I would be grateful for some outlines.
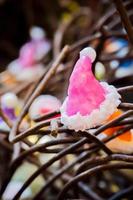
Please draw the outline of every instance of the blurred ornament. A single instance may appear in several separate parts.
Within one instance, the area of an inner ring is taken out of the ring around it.
[[[114,139],[113,139],[107,143],[107,145],[112,151],[120,153],[125,153],[129,154],[133,153],[133,132],[132,130],[128,130],[130,131],[127,131],[121,135],[117,137]],[[109,128],[105,131],[104,132],[103,134],[106,135],[110,136],[114,135],[117,131],[122,130],[120,129],[124,126],[119,126],[117,127]],[[113,120],[116,119],[116,118],[121,116],[123,112],[120,110],[116,110],[109,118],[107,121],[108,122]]]
[[[100,62],[97,62],[95,66],[95,75],[98,80],[102,80],[104,78],[105,74],[105,69],[104,65]]]
[[[126,76],[133,74],[133,59],[125,59],[124,61],[120,62],[118,69],[116,71],[115,76],[118,78]]]
[[[29,114],[31,119],[35,119],[36,117],[41,116],[44,114],[54,111],[58,111],[61,105],[61,104],[60,100],[55,97],[56,96],[48,95],[41,95],[37,97],[32,104],[29,110]]]
[[[1,98],[1,106],[2,110],[7,117],[13,122],[16,118],[16,114],[15,112],[18,105],[18,100],[17,96],[13,93],[8,93],[4,94]],[[5,130],[9,130],[9,128],[5,122],[4,122],[2,118],[0,118],[0,129]]]
[[[104,52],[105,51],[107,53],[115,53],[115,51],[117,55],[122,56],[124,53],[124,56],[126,52],[127,54],[128,48],[128,44],[127,40],[120,38],[111,38],[109,39],[105,42]]]
[[[34,46],[34,56],[33,56],[35,60],[35,61],[39,61],[40,60],[50,51],[51,47],[51,45],[49,41],[47,40],[45,32],[39,27],[34,27],[30,30],[31,42],[28,44],[32,43]],[[25,48],[26,50],[26,47]],[[27,50],[28,52],[28,49]]]
[[[129,51],[128,42],[126,39],[120,38],[111,38],[110,40],[109,38],[105,44],[105,52],[110,53],[115,53],[115,55],[119,58],[121,58],[127,55]],[[110,65],[112,69],[117,69],[115,74],[116,78],[119,78],[133,74],[133,59],[126,59],[126,58],[123,60],[114,60],[110,62]]]
[[[27,43],[20,49],[19,58],[11,62],[8,66],[8,68],[9,72],[15,76],[17,80],[21,81],[28,80],[36,79],[38,77],[44,72],[44,68],[43,64],[40,63],[41,59],[48,53],[51,47],[51,46],[50,42],[46,39],[45,34],[45,33],[41,28],[37,27],[33,27],[30,31],[31,41],[30,41]]]
[[[69,129],[73,129],[76,131],[80,130],[83,131],[86,129],[92,128],[98,125],[100,125],[115,111],[117,107],[120,103],[120,96],[115,88],[115,87],[109,85],[105,82],[103,82],[99,83],[95,78],[92,72],[91,68],[96,56],[96,54],[95,50],[90,47],[83,49],[80,53],[80,57],[76,64],[71,76],[70,79],[68,91],[68,96],[65,100],[61,108],[61,121],[64,125],[68,126]]]
[[[18,114],[19,115],[22,105],[22,103],[14,93],[8,92],[10,93],[5,93],[1,98],[1,106],[2,110],[7,117],[11,122],[14,122],[17,118]],[[28,123],[27,122],[27,117],[25,117],[22,122],[20,126],[20,129],[23,130],[29,127]],[[0,128],[3,130],[9,130],[9,128],[5,122],[4,122],[2,118],[0,118]]]
[[[11,93],[8,93],[4,94],[1,98],[1,106],[3,111],[7,116],[7,118],[8,116],[10,120],[12,120],[16,119],[15,109],[16,109],[19,103],[19,101],[16,95],[15,94],[10,92]]]

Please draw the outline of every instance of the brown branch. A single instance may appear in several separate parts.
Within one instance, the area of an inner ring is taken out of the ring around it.
[[[82,173],[74,178],[68,182],[60,193],[58,197],[58,200],[63,200],[66,195],[66,194],[70,187],[75,186],[73,185],[77,184],[77,182],[84,180],[89,177],[89,176],[94,174],[98,172],[99,171],[104,170],[123,169],[132,169],[133,167],[133,163],[115,163],[111,164],[105,164],[97,166]]]
[[[125,28],[128,35],[129,40],[133,46],[133,30],[131,22],[128,16],[125,8],[122,2],[122,0],[113,0],[118,12],[119,12],[119,14],[121,18],[121,20]]]
[[[88,132],[83,131],[85,132],[80,132],[80,134],[86,137],[91,141],[95,143],[109,155],[113,153],[112,152],[108,147],[106,147],[104,143],[98,139],[95,135],[91,134]]]
[[[89,169],[95,166],[107,163],[108,162],[113,160],[113,161],[117,160],[115,161],[125,161],[125,157],[126,158],[126,162],[133,162],[133,157],[131,156],[120,154],[112,154],[112,155],[104,157],[97,157],[93,158],[95,157],[89,159],[85,161],[80,165],[79,166],[77,170],[76,175],[84,171],[85,171],[84,168],[86,169],[86,166],[88,170]]]
[[[103,125],[97,129],[94,133],[94,135],[97,135],[108,128],[110,128],[110,127],[115,125],[122,120],[127,117],[133,114],[133,110],[130,110],[124,113],[119,117],[109,122],[104,125]]]
[[[20,124],[22,119],[26,114],[27,113],[29,108],[33,101],[42,91],[42,90],[44,91],[49,80],[56,72],[57,69],[60,63],[65,57],[69,51],[69,46],[66,45],[61,52],[59,56],[55,61],[50,69],[41,81],[34,92],[33,93],[32,95],[24,107],[19,116],[14,124],[9,137],[9,141],[10,139],[11,143],[14,138],[17,132],[17,130]]]
[[[84,143],[88,141],[88,139],[84,138],[82,139],[76,143],[71,145],[72,146],[69,146],[63,150],[58,154],[56,155],[51,159],[40,167],[37,171],[33,173],[31,177],[26,181],[22,187],[18,192],[13,199],[13,200],[17,200],[20,197],[23,192],[31,183],[41,172],[42,174],[42,171],[46,170],[48,167],[56,161],[64,156],[70,152],[70,151],[75,150],[75,148],[81,147],[81,145],[86,144]]]
[[[63,37],[65,33],[69,28],[69,27],[73,25],[76,20],[83,16],[85,16],[89,18],[90,21],[91,17],[90,9],[86,8],[80,8],[79,12],[75,13],[71,16],[71,19],[65,23],[64,22],[60,24],[60,25],[56,32],[55,32],[53,44],[54,53],[54,57],[57,57],[59,54],[61,49],[63,38]]]
[[[60,114],[60,111],[54,111],[47,114],[44,114],[41,116],[35,118],[34,121],[37,122],[48,119]]]
[[[125,86],[117,89],[117,90],[119,93],[128,92],[132,92],[133,90],[133,86],[132,85],[130,86]]]
[[[133,109],[133,103],[121,103],[119,106],[119,108],[128,109]]]
[[[117,200],[122,198],[125,197],[127,198],[128,197],[127,194],[128,194],[132,195],[133,193],[133,185],[129,186],[131,187],[125,188],[122,190],[118,192],[111,196],[108,200]]]

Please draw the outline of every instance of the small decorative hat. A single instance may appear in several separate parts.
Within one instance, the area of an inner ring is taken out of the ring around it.
[[[9,72],[16,77],[17,80],[20,81],[30,80],[37,79],[38,76],[39,78],[44,71],[44,65],[40,63],[41,59],[48,53],[51,48],[51,46],[50,42],[46,39],[45,34],[45,32],[39,27],[32,27],[32,28],[30,31],[31,40],[22,46],[19,53],[19,57],[15,60],[10,63],[9,62],[8,68]]]
[[[80,57],[75,65],[75,66],[70,78],[68,90],[68,95],[65,100],[60,110],[61,110],[61,122],[65,125],[70,129],[74,129],[76,131],[80,130],[83,131],[86,129],[93,128],[97,126],[97,125],[101,125],[111,114],[113,114],[116,109],[120,103],[120,97],[121,97],[118,93],[115,87],[105,82],[98,82],[92,72],[92,63],[94,62],[96,55],[96,53],[94,49],[90,47],[88,47],[83,49],[80,53]]]

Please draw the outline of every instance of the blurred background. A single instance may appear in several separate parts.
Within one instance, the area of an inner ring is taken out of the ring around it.
[[[31,27],[35,25],[43,28],[46,32],[49,39],[51,40],[53,39],[55,30],[58,28],[60,21],[65,20],[70,17],[71,13],[76,13],[80,8],[80,6],[84,6],[89,7],[96,13],[93,17],[93,20],[96,20],[104,9],[107,9],[108,5],[108,2],[102,0],[104,4],[105,8],[100,5],[100,1],[92,0],[94,1],[83,0],[85,1],[77,0],[78,1],[70,0],[51,0],[47,1],[39,0],[0,0],[0,70],[4,69],[7,64],[13,59],[17,58],[19,50],[22,45],[29,40],[29,31]]]
[[[34,90],[35,85],[42,79],[44,75],[51,66],[51,64],[59,54],[65,44],[70,44],[72,49],[70,54],[60,65],[56,75],[49,82],[45,89],[44,94],[51,94],[57,96],[61,102],[66,94],[69,76],[77,59],[80,50],[86,46],[90,46],[94,47],[97,53],[97,58],[93,65],[93,72],[98,80],[103,80],[118,87],[121,87],[133,84],[133,50],[131,42],[127,36],[126,31],[122,23],[119,15],[114,5],[113,1],[107,0],[0,0],[0,73],[0,97],[7,92],[13,92],[20,100],[20,109],[17,104],[17,113],[15,117],[19,115],[20,111],[27,100],[25,97],[28,92]],[[51,153],[47,154],[44,148],[44,152],[37,152],[32,156],[27,158],[18,168],[12,178],[3,196],[4,200],[11,200],[16,193],[22,186],[25,181],[41,166],[51,157]],[[113,172],[98,174],[87,181],[103,198],[110,196],[132,184],[132,172],[127,173],[118,172],[118,170]],[[9,143],[8,137],[10,133],[9,126],[5,133],[3,133],[1,122],[0,149],[0,185],[6,180],[6,173],[10,166],[8,161],[11,161],[11,157],[15,145]],[[65,162],[67,163],[77,156],[73,154],[65,160],[64,158],[56,165],[50,167],[50,171],[40,175],[23,194],[21,199],[31,199],[39,190],[44,184],[44,176],[48,180],[51,174],[49,174],[61,169]],[[48,192],[46,192],[47,199],[53,199],[55,195],[59,192],[61,186],[69,180],[65,179],[57,182],[54,186],[50,186]],[[41,28],[38,34],[45,36],[41,39],[42,45],[40,49],[39,44],[32,53],[32,47],[36,42],[36,34],[31,34],[31,30],[34,26]],[[122,0],[127,12],[132,25],[133,23],[133,0]],[[32,143],[28,148],[35,146],[42,136],[37,133],[37,135],[29,136],[28,141]],[[34,126],[38,122],[31,120],[28,113],[24,119],[28,124],[24,130]],[[129,103],[133,102],[133,97],[132,93],[124,93],[122,100]],[[26,144],[21,141],[23,145],[20,153],[27,150]],[[69,175],[75,176],[76,167],[71,170]],[[41,141],[43,143],[55,139],[52,135],[52,139],[47,138]],[[46,52],[42,52],[44,42],[47,47]],[[42,55],[37,59],[38,48]],[[29,77],[29,68],[32,75]],[[95,151],[92,157],[96,156]],[[44,127],[45,130],[50,127]],[[60,145],[61,148],[69,145],[64,146]],[[35,161],[39,160],[39,164]],[[28,61],[28,54],[30,58]],[[100,155],[101,151],[97,153]],[[44,200],[44,195],[42,200]]]

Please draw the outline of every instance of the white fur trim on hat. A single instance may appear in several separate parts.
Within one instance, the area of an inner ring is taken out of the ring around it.
[[[77,131],[81,130],[82,131],[86,130],[87,129],[96,127],[97,125],[101,125],[110,115],[114,113],[116,109],[121,102],[120,100],[121,96],[118,93],[115,87],[111,85],[109,85],[105,82],[102,82],[100,83],[107,93],[105,99],[101,104],[98,109],[93,110],[89,115],[83,116],[78,112],[77,114],[70,116],[67,115],[66,111],[66,107],[68,96],[65,100],[63,104],[60,109],[61,113],[61,122],[65,125],[70,129]]]

